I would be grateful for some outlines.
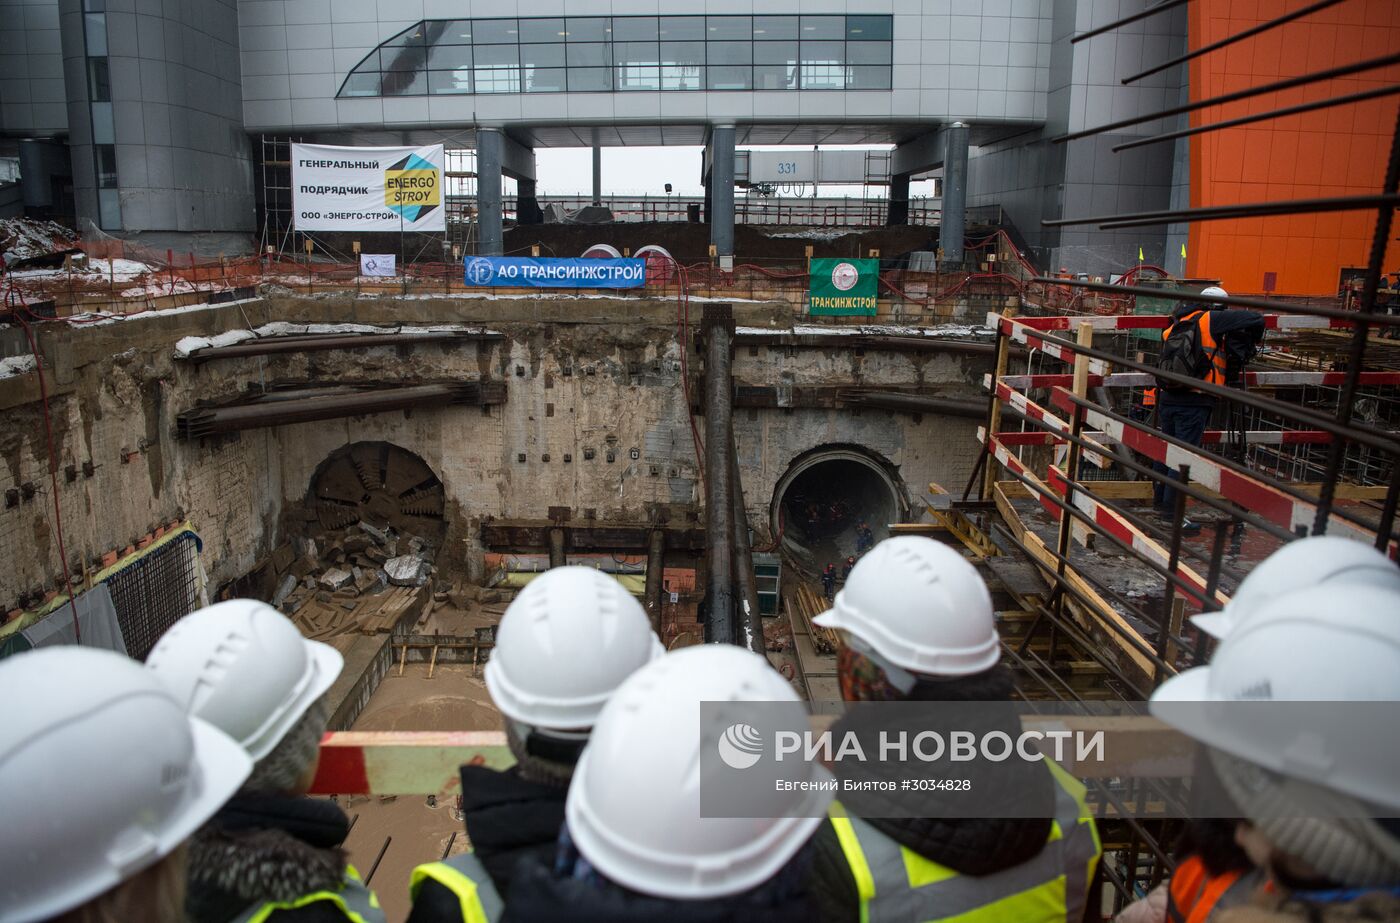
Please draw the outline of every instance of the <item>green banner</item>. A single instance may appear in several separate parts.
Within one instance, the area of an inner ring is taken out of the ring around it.
[[[879,260],[875,259],[848,259],[812,258],[809,267],[809,315],[853,315],[876,316]]]

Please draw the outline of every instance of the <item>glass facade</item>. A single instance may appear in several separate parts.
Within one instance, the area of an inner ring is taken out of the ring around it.
[[[704,90],[889,90],[891,85],[892,15],[696,15],[444,20],[424,20],[389,40],[367,55],[343,82],[339,97],[458,95],[534,92],[614,92]]]
[[[105,0],[83,0],[83,35],[87,72],[89,114],[91,119],[94,176],[98,202],[98,224],[104,230],[120,230],[122,225],[116,160],[115,137],[105,15]]]

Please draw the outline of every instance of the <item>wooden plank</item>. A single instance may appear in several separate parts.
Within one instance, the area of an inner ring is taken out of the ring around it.
[[[1008,591],[1019,596],[1043,596],[1048,594],[1049,588],[1041,571],[1030,563],[1011,557],[1002,556],[986,558],[985,564]]]
[[[1068,607],[1099,628],[1129,663],[1120,665],[1130,666],[1138,673],[1142,688],[1151,688],[1155,665],[1144,653],[1120,640],[1119,633],[1110,624],[1133,636],[1142,638],[1120,613],[1070,566],[1065,573],[1066,581],[1092,603],[1092,607],[1082,605],[1076,600],[1068,600]],[[1053,571],[1057,565],[1051,551],[1039,537],[1022,523],[1015,509],[998,484],[994,492],[998,510],[1010,531],[1028,549],[1032,556]]]

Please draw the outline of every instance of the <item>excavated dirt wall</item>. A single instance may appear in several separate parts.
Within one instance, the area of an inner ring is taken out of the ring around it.
[[[443,483],[448,530],[443,556],[475,568],[480,563],[477,528],[482,517],[545,518],[551,505],[593,512],[598,519],[644,519],[656,505],[698,505],[700,492],[695,451],[683,393],[675,302],[602,299],[273,297],[82,328],[48,325],[41,335],[50,366],[50,404],[64,532],[75,573],[138,540],[158,523],[188,517],[204,540],[203,563],[215,587],[247,571],[286,539],[286,513],[302,503],[316,468],[337,448],[360,441],[385,441],[420,456]],[[976,456],[975,420],[954,417],[792,407],[739,409],[734,424],[751,523],[765,536],[773,487],[795,456],[825,444],[863,445],[895,470],[913,497],[930,481],[963,483]],[[414,381],[484,377],[505,383],[506,404],[407,410],[252,430],[191,442],[175,438],[175,418],[201,401],[221,402],[278,381]],[[0,606],[33,605],[60,573],[43,415],[33,374],[0,380],[0,556],[10,565],[0,572]],[[739,347],[734,372],[740,383],[909,386],[940,396],[971,397],[987,359],[941,352],[905,353],[845,349]],[[181,336],[207,336],[272,321],[389,324],[457,323],[486,325],[505,336],[500,341],[438,343],[239,358],[194,364],[172,357]],[[739,303],[733,307],[738,324],[779,330],[789,324],[787,306]]]

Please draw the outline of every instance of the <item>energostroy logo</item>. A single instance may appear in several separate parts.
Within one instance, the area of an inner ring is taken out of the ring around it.
[[[733,724],[727,728],[718,741],[718,752],[723,762],[730,767],[736,769],[746,769],[756,764],[762,755],[762,737],[756,729],[746,724]]]
[[[440,172],[436,166],[416,154],[411,154],[387,169],[385,173],[385,205],[408,221],[417,221],[437,208],[440,203]]]

